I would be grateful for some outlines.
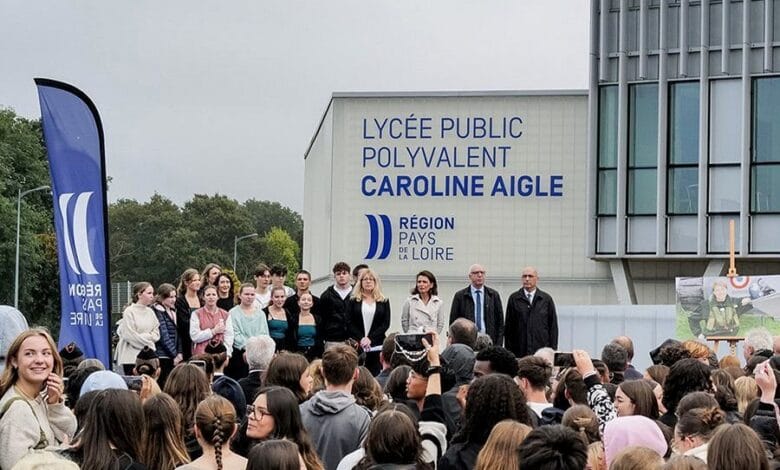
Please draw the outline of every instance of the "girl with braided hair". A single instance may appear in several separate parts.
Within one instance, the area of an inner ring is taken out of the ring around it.
[[[690,455],[698,458],[707,463],[708,443],[713,436],[716,428],[725,422],[725,413],[719,408],[713,407],[711,408],[696,408],[688,411],[681,415],[675,428],[673,446],[678,453],[685,455]]]
[[[245,470],[247,463],[247,459],[230,451],[229,442],[237,429],[235,408],[228,400],[218,395],[211,395],[198,405],[195,415],[195,434],[203,450],[203,455],[189,464],[177,468],[183,470]]]

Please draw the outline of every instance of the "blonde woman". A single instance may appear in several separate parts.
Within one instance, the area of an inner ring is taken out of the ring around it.
[[[0,468],[9,469],[31,449],[41,449],[69,441],[76,431],[76,417],[64,404],[62,372],[63,374],[63,362],[49,333],[42,329],[29,329],[17,336],[9,348],[5,361],[5,368],[0,379],[0,410],[2,414],[0,421]]]
[[[160,338],[160,322],[151,307],[155,299],[154,289],[149,282],[138,282],[133,287],[132,304],[125,309],[117,326],[117,334],[119,338],[115,353],[117,364],[121,364],[124,370],[124,375],[133,375],[133,370],[138,353],[146,346],[153,350],[156,350],[156,343]]]
[[[744,376],[736,379],[734,383],[735,394],[738,405],[738,412],[743,416],[749,403],[760,395],[760,390],[758,387],[754,378],[749,376]]]
[[[475,468],[477,470],[515,470],[519,468],[519,455],[517,451],[519,446],[532,429],[528,426],[513,420],[505,420],[496,424],[478,455]]]
[[[360,275],[354,288],[347,308],[348,328],[350,337],[357,342],[366,354],[365,366],[375,375],[380,371],[379,358],[379,351],[384,341],[390,324],[391,312],[389,300],[382,294],[380,278],[372,269],[364,269]]]

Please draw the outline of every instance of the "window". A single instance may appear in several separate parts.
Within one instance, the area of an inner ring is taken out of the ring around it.
[[[599,91],[599,119],[598,160],[598,178],[597,207],[598,215],[616,215],[617,187],[617,158],[618,152],[617,143],[618,121],[618,86],[603,86]]]
[[[751,173],[750,210],[752,214],[761,213],[780,213],[780,121],[777,117],[777,109],[780,109],[780,77],[754,79],[752,94],[753,104],[752,108]]]
[[[628,215],[656,215],[657,189],[656,181],[657,177],[658,123],[658,84],[643,84],[641,85],[631,85],[629,89],[629,110],[628,187],[628,204],[627,211]]]
[[[698,210],[698,172],[699,150],[699,82],[678,82],[670,85],[669,101],[669,120],[667,206],[667,214],[674,215],[696,214]]]
[[[741,131],[742,127],[740,110],[742,105],[741,80],[712,80],[710,90],[709,152],[708,231],[708,251],[712,253],[728,253],[728,224],[730,220],[738,219],[741,206],[741,160],[742,156],[741,145]]]

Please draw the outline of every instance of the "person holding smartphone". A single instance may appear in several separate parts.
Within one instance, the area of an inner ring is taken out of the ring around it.
[[[52,338],[46,330],[37,328],[24,331],[13,341],[6,356],[4,371],[0,379],[0,468],[12,468],[30,449],[41,449],[71,440],[76,430],[76,416],[64,405],[63,363]]]

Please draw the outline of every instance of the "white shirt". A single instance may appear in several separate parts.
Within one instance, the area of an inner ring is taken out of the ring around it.
[[[367,337],[371,326],[372,325],[376,310],[376,302],[369,304],[364,301],[361,302],[362,308],[362,313],[364,329],[364,333]]]
[[[524,292],[526,296],[529,300],[529,302],[532,302],[536,292],[536,289],[534,289],[534,291],[529,292],[524,289]]]
[[[349,296],[353,289],[351,286],[347,285],[347,287],[343,289],[339,289],[338,285],[334,284],[334,289],[339,295],[342,300],[346,299],[348,295]]]

